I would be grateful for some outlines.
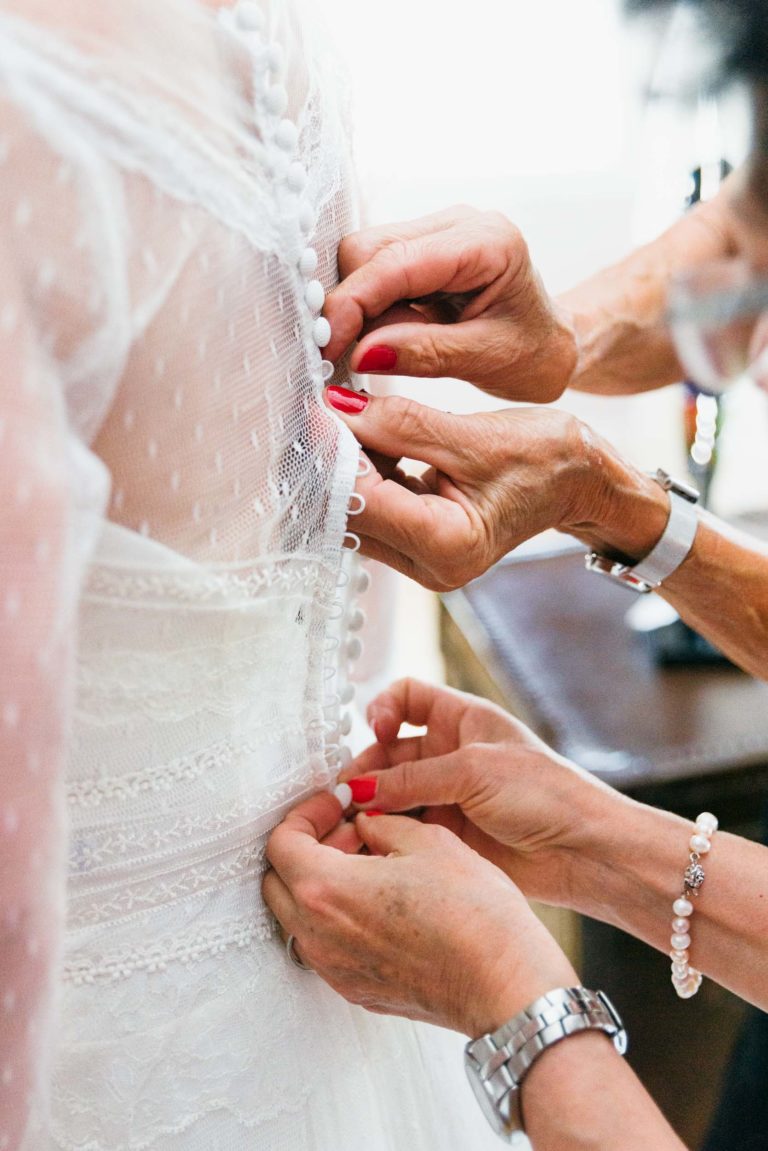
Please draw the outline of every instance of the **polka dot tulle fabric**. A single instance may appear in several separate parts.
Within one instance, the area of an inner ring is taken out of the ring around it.
[[[336,278],[337,241],[356,226],[345,110],[337,66],[309,4],[178,0],[0,0],[0,354],[0,756],[0,1148],[29,1151],[330,1151],[482,1146],[482,1121],[461,1106],[460,1059],[414,1025],[367,1016],[291,966],[259,894],[267,833],[297,800],[332,783],[348,751],[351,664],[359,653],[366,571],[343,548],[360,452],[350,434],[322,402],[329,329],[321,307]]]

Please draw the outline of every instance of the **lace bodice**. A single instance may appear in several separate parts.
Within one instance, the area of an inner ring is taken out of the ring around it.
[[[357,445],[323,403],[324,292],[334,283],[338,237],[356,224],[345,119],[333,62],[308,4],[243,0],[234,7],[175,0],[0,0],[0,356],[0,756],[0,1149],[99,1151],[330,1150],[416,1146],[417,1115],[429,1147],[447,1101],[424,1105],[419,1036],[407,1025],[369,1019],[288,965],[259,894],[265,836],[295,800],[335,778],[350,726],[348,667],[358,653],[365,571],[341,558],[349,499],[358,465]],[[441,1147],[464,1138],[455,1119]],[[380,1095],[380,1114],[369,1132],[372,1094]]]

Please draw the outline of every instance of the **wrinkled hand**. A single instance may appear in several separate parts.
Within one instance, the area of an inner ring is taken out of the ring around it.
[[[367,503],[363,511],[350,520],[350,528],[361,537],[362,553],[387,564],[438,592],[462,586],[488,569],[499,558],[525,540],[550,527],[581,531],[589,515],[603,510],[605,475],[601,464],[609,449],[576,418],[559,410],[527,408],[457,417],[399,397],[366,397],[332,386],[325,395],[362,444],[375,467],[356,487]],[[419,479],[403,476],[396,463],[403,456],[431,465]],[[365,408],[353,415],[343,409],[351,404]]]
[[[499,1026],[540,994],[577,979],[569,963],[511,880],[442,827],[424,825],[402,816],[359,817],[354,825],[340,824],[341,806],[333,796],[319,795],[298,806],[270,836],[267,852],[272,867],[263,880],[264,897],[284,930],[295,937],[301,959],[349,1001],[379,1013],[403,1015],[477,1035]],[[355,830],[371,855],[357,855],[349,834]]]
[[[526,727],[497,706],[468,694],[407,679],[395,683],[368,706],[368,719],[379,741],[361,754],[342,774],[346,780],[362,777],[376,781],[375,795],[366,806],[392,813],[425,807],[424,822],[442,824],[511,877],[528,897],[567,906],[573,870],[581,867],[622,798],[619,794],[549,748]],[[403,722],[427,727],[424,735],[397,738]]]
[[[534,268],[522,235],[503,215],[460,206],[410,222],[369,229],[344,238],[337,254],[342,284],[329,295],[324,311],[334,334],[325,354],[335,362],[354,340],[361,340],[350,362],[354,371],[390,371],[400,375],[462,378],[499,397],[545,403],[558,397],[566,387],[577,361],[575,337],[568,317],[547,294]]]

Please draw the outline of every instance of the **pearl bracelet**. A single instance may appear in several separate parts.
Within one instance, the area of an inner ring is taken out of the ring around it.
[[[682,894],[673,903],[674,918],[672,924],[671,947],[670,956],[672,960],[672,983],[679,997],[686,999],[695,995],[701,985],[702,973],[689,964],[690,933],[690,920],[694,907],[690,897],[698,895],[698,890],[705,880],[705,873],[699,858],[708,853],[711,847],[711,839],[718,827],[718,820],[713,814],[706,812],[699,815],[696,820],[696,830],[689,840],[689,863],[684,873]]]

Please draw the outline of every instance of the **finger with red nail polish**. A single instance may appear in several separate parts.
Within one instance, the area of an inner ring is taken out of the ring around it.
[[[369,396],[338,385],[331,385],[326,390],[326,394],[329,404],[338,411],[347,415],[358,415],[364,411],[369,401]]]
[[[357,778],[347,781],[352,794],[352,803],[359,805],[371,802],[374,798],[377,790],[378,782],[377,778]]]
[[[397,352],[391,347],[383,345],[370,347],[364,354],[356,368],[357,373],[391,372],[397,365]]]

